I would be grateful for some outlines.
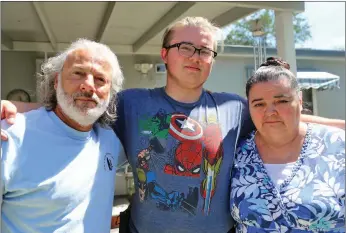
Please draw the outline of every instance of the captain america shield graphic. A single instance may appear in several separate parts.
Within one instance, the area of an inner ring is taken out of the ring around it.
[[[203,134],[203,130],[201,125],[196,121],[191,118],[187,117],[186,115],[180,114],[173,114],[171,118],[169,132],[173,137],[180,141],[193,140],[197,140],[201,138]]]

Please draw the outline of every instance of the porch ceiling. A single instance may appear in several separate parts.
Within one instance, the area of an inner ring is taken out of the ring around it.
[[[49,52],[56,52],[64,48],[70,43],[78,38],[82,37],[106,43],[118,54],[158,54],[164,29],[173,22],[187,16],[203,16],[223,27],[258,10],[265,8],[283,11],[304,11],[304,2],[125,2],[119,1],[117,2],[1,2],[1,40],[2,50]]]

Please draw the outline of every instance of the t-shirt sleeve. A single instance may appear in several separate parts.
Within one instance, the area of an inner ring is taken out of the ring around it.
[[[240,140],[237,141],[241,142],[243,138],[244,139],[248,137],[251,132],[256,129],[251,118],[249,111],[248,101],[244,98],[241,97],[242,107],[242,111],[241,128],[239,138]]]
[[[125,151],[126,146],[125,137],[125,118],[124,99],[123,92],[119,92],[117,95],[116,102],[116,107],[117,117],[115,122],[112,127],[113,129],[120,141],[123,146],[125,154],[126,154],[126,149]]]
[[[118,168],[122,167],[122,166],[128,162],[128,160],[124,150],[124,148],[121,142],[119,142],[118,160],[117,167]]]
[[[0,159],[1,157],[0,177],[0,220],[1,218],[2,208],[3,198],[6,193],[5,187],[5,183],[7,183],[6,178],[5,172],[6,168],[5,167],[7,158],[9,157],[8,154],[11,153],[9,143],[13,143],[10,135],[7,131],[10,125],[4,120],[2,120],[1,123],[1,128],[8,136],[8,140],[6,141],[1,141],[1,152]],[[16,150],[12,150],[12,153],[16,152],[14,151]],[[1,228],[1,220],[0,222],[0,230]]]
[[[2,208],[3,196],[5,192],[4,189],[4,177],[3,170],[4,172],[3,159],[3,148],[1,145],[1,153],[0,157],[1,159],[0,176],[0,219],[2,219]],[[1,222],[3,221],[0,221],[0,230],[1,228]]]

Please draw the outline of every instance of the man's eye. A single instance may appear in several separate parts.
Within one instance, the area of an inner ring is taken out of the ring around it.
[[[104,83],[105,81],[105,79],[101,77],[95,77],[96,81]]]
[[[180,50],[188,51],[192,51],[193,49],[193,47],[184,45],[180,47]]]
[[[206,55],[211,55],[212,52],[208,50],[201,50],[201,54]]]
[[[86,73],[79,71],[75,71],[74,74],[80,76],[82,76]]]

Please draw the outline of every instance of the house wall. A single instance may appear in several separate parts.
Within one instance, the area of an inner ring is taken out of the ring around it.
[[[23,89],[27,91],[30,95],[32,101],[36,101],[36,80],[35,73],[36,67],[35,63],[36,57],[36,53],[32,52],[13,52],[1,51],[1,99],[5,99],[9,92],[14,89]]]
[[[35,77],[36,67],[36,59],[39,58],[36,53],[24,52],[5,52],[3,51],[1,55],[1,75],[2,79],[1,86],[1,98],[5,99],[9,91],[16,88],[22,88],[28,91],[31,95],[33,101],[36,101],[35,91],[36,85]],[[312,69],[329,72],[340,76],[340,89],[317,92],[318,112],[320,116],[331,118],[345,119],[345,61],[331,61],[305,60],[297,59],[297,68]],[[211,74],[204,87],[212,91],[225,92],[233,92],[245,97],[245,86],[247,75],[246,68],[253,65],[253,60],[250,58],[230,58],[218,57],[211,72]],[[124,88],[151,88],[165,86],[165,74],[156,74],[154,70],[150,71],[147,77],[144,77],[134,69],[134,65],[141,62],[162,63],[160,56],[119,56],[119,61],[122,67],[125,78]]]
[[[245,67],[252,59],[236,58],[222,58],[218,58],[215,63],[210,76],[205,85],[205,89],[206,88],[212,91],[225,92],[230,92],[235,93],[244,97],[245,97],[246,71]]]
[[[165,74],[156,74],[153,68],[146,77],[142,76],[134,67],[136,63],[141,63],[143,62],[155,64],[158,63],[162,63],[159,56],[143,56],[139,57],[131,56],[119,56],[118,58],[125,78],[124,87],[125,89],[132,88],[152,88],[157,87],[164,86],[166,82],[165,78]]]
[[[298,60],[297,64],[299,68],[309,69],[312,68],[316,69],[318,71],[322,71],[331,73],[340,76],[340,89],[327,90],[323,91],[317,91],[316,95],[317,97],[317,103],[318,115],[321,116],[330,118],[345,119],[345,61],[331,61],[325,60],[321,61],[303,60]]]

